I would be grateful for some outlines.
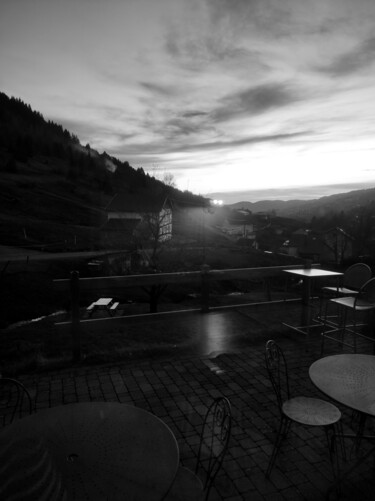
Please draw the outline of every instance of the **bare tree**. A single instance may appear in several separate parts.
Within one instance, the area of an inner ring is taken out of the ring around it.
[[[170,187],[172,188],[176,188],[176,186],[175,179],[173,174],[169,172],[165,172],[162,180],[165,185]]]
[[[342,265],[344,260],[348,245],[351,240],[351,238],[343,229],[336,227],[324,235],[324,243],[333,254],[334,260],[337,265]]]
[[[148,263],[147,270],[153,273],[160,273],[160,256],[171,238],[172,234],[172,220],[171,207],[163,207],[159,213],[146,213],[142,214],[142,219],[137,228],[135,234],[135,239],[137,246],[141,251],[144,258]],[[150,300],[150,312],[157,312],[158,303],[161,296],[166,289],[166,285],[155,285],[143,289],[148,293]]]
[[[170,172],[166,171],[161,171],[159,165],[155,164],[153,164],[152,170],[152,174],[154,178],[159,180],[160,181],[166,186],[173,188],[177,188],[174,175]]]

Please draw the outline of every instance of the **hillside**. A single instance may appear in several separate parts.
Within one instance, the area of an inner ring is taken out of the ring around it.
[[[241,201],[227,206],[233,209],[243,209],[251,211],[253,213],[270,212],[275,211],[278,215],[280,211],[285,210],[291,209],[297,207],[303,206],[306,201],[302,200],[291,200],[287,201],[279,200],[263,200],[255,202]]]
[[[89,144],[83,146],[77,137],[57,124],[45,120],[42,115],[20,100],[0,94],[0,169],[2,181],[0,189],[0,245],[31,247],[53,250],[85,250],[122,247],[124,243],[120,233],[115,231],[105,231],[106,215],[105,207],[118,191],[143,194],[159,192],[183,203],[194,205],[206,204],[205,199],[188,192],[182,192],[145,173],[142,168],[134,169],[128,163],[92,149]]]
[[[354,210],[358,210],[360,207],[365,208],[372,204],[375,204],[375,188],[370,189],[356,190],[351,192],[327,196],[312,200],[291,200],[287,201],[279,200],[267,200],[255,202],[239,202],[231,205],[228,207],[235,209],[243,208],[249,210],[254,213],[265,212],[273,212],[275,215],[285,217],[309,221],[314,217],[322,217],[331,216],[342,212],[346,213],[350,213]]]

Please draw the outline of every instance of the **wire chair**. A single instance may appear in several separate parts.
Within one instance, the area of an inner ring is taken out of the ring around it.
[[[283,351],[275,341],[270,340],[266,343],[265,358],[267,371],[275,394],[280,415],[280,422],[276,438],[273,449],[266,472],[266,477],[269,477],[273,468],[283,440],[287,435],[290,429],[292,423],[308,426],[320,426],[324,428],[328,445],[329,452],[329,456],[334,476],[336,477],[338,466],[334,464],[335,432],[335,425],[341,427],[340,419],[342,414],[337,407],[327,401],[315,398],[300,396],[291,398],[288,369],[286,360]]]
[[[331,298],[333,296],[337,297],[354,296],[358,294],[360,289],[367,281],[371,279],[372,273],[371,269],[366,263],[355,263],[346,269],[342,278],[342,285],[334,287],[335,286],[326,286],[321,289],[320,314],[319,313],[320,318],[322,312],[324,299]]]
[[[10,424],[16,419],[32,413],[33,409],[31,396],[25,386],[17,380],[9,378],[0,377],[0,425],[3,426]]]
[[[357,351],[357,337],[362,338],[374,343],[374,351],[375,345],[374,331],[374,323],[373,319],[375,307],[375,277],[366,282],[355,296],[333,298],[327,303],[323,330],[321,334],[321,352],[323,355],[325,339],[330,339],[350,348],[356,353]],[[328,311],[330,304],[339,307],[339,319],[338,323],[332,323],[329,319]],[[372,338],[359,329],[367,326]],[[346,334],[351,334],[353,343],[349,343],[346,339]],[[362,322],[359,322],[359,315],[363,315]],[[336,337],[333,336],[337,333]]]
[[[203,499],[207,501],[214,481],[222,465],[227,450],[231,432],[232,415],[230,401],[225,397],[218,397],[210,405],[205,416],[201,432],[197,460],[194,473],[186,467],[179,467],[174,484],[165,499],[165,501],[182,501]],[[203,483],[197,475],[202,471]]]
[[[43,439],[43,438],[35,436],[25,437],[16,433],[12,430],[7,436],[7,440],[2,440],[2,446],[0,460],[2,467],[1,477],[3,481],[0,484],[0,500],[49,501],[68,501],[68,496],[66,491],[61,473],[56,469],[54,460]]]

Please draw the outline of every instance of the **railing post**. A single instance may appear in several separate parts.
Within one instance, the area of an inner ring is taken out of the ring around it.
[[[70,290],[71,296],[72,318],[71,329],[72,341],[73,361],[79,361],[81,358],[80,335],[80,306],[79,300],[80,296],[79,277],[79,271],[71,271]]]
[[[268,277],[267,276],[264,280],[264,286],[266,299],[267,301],[271,301],[271,289],[270,278]]]
[[[202,266],[201,277],[201,311],[205,313],[209,311],[209,276],[210,266],[208,265],[204,265]]]

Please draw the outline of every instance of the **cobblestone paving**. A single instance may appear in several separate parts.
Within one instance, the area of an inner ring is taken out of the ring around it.
[[[192,467],[196,456],[199,432],[208,403],[216,396],[225,395],[231,401],[233,413],[233,425],[230,446],[222,468],[211,491],[210,500],[238,501],[243,500],[323,500],[333,479],[323,430],[294,426],[284,443],[270,478],[266,479],[265,474],[278,423],[278,414],[273,392],[267,377],[264,364],[264,342],[258,342],[254,345],[235,353],[223,354],[213,358],[188,357],[147,361],[138,361],[72,369],[22,377],[22,381],[28,386],[34,398],[37,411],[57,405],[88,401],[117,401],[138,406],[152,412],[164,421],[171,428],[179,443],[181,462],[186,466]],[[308,352],[303,338],[292,333],[278,340],[288,359],[293,393],[323,397],[308,378],[308,368],[313,361],[320,357],[319,348],[313,339]],[[342,492],[342,500],[356,500],[375,499],[374,460],[368,460],[357,471],[346,478]],[[349,409],[342,409],[344,417],[344,426],[348,427],[352,421]],[[355,460],[350,453],[347,466]]]

